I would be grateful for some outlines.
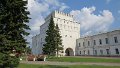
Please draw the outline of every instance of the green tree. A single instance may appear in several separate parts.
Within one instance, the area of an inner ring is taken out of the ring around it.
[[[48,28],[47,32],[46,30],[46,35],[47,35],[45,39],[46,43],[42,46],[44,46],[43,49],[43,53],[49,55],[55,55],[55,46],[54,48],[55,42],[55,38],[54,40],[55,32],[55,26],[52,15],[50,21]]]
[[[27,54],[31,54],[31,49],[29,45],[27,48],[26,46],[26,52]]]
[[[25,31],[30,29],[28,25],[26,24],[28,23],[30,18],[28,17],[29,13],[30,12],[25,10],[27,10],[26,4],[27,6],[27,1],[19,0],[0,0],[0,68],[4,68],[12,66],[10,65],[17,66],[19,63],[19,54],[21,54],[25,50],[27,42],[26,43],[26,39],[24,39],[24,37],[29,35],[29,33]]]
[[[55,48],[57,57],[58,57],[60,50],[62,53],[63,48],[62,41],[61,37],[62,37],[60,34],[59,30],[60,32],[60,30],[58,26],[58,24],[56,24],[55,29],[56,30],[55,33]]]
[[[49,24],[47,32],[46,30],[46,35],[47,35],[45,39],[46,43],[42,46],[44,46],[43,49],[43,53],[49,55],[55,56],[57,52],[57,57],[60,50],[63,50],[62,42],[61,37],[59,32],[59,28],[57,24],[56,23],[56,27],[53,20],[53,18],[51,15],[50,23]]]

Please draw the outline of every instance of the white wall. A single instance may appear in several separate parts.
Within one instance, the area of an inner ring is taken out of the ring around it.
[[[116,56],[120,55],[120,30],[114,30],[116,31],[106,32],[108,33],[103,33],[91,36],[81,38],[77,39],[77,44],[78,50],[76,51],[78,51],[76,55],[84,55],[88,55],[88,53],[84,54],[84,51],[86,51],[90,50],[90,55],[106,56],[114,56],[118,55]],[[114,37],[117,37],[118,43],[115,43],[114,41]],[[119,52],[119,54],[116,54],[116,53],[115,49],[118,48]],[[106,44],[106,42],[105,38],[108,38],[108,44]],[[102,41],[102,44],[99,43],[99,39],[103,40]],[[106,49],[109,49],[109,53],[108,55]],[[94,45],[94,40],[96,40],[96,45]],[[90,46],[88,46],[88,41],[90,41]],[[97,53],[96,55],[94,50],[98,51],[97,52]],[[85,46],[83,46],[83,42],[85,42]],[[103,52],[103,54],[99,51],[102,50]],[[82,46],[79,46],[79,42],[80,44]],[[80,50],[82,53],[80,54]]]
[[[37,50],[34,51],[40,51],[36,53],[41,54],[42,54],[42,50],[41,50],[43,46],[44,42],[45,44],[46,31],[48,28],[49,23],[51,18],[50,18],[52,14],[54,22],[56,25],[57,23],[60,29],[60,33],[62,37],[62,43],[64,47],[64,51],[63,55],[65,55],[65,50],[68,48],[72,48],[74,52],[75,55],[76,40],[77,39],[80,37],[80,24],[79,24],[73,20],[73,16],[72,15],[63,13],[63,12],[56,11],[52,13],[45,18],[45,23],[44,24],[40,26],[40,32],[39,36],[41,36],[36,38],[39,38],[39,42]],[[33,37],[33,42],[32,41],[33,45],[33,51],[35,49],[34,45],[36,41],[34,41],[35,40]],[[41,43],[43,44],[40,44]]]

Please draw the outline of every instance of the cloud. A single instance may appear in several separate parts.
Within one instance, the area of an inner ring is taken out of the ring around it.
[[[120,10],[118,10],[118,14],[120,14]]]
[[[73,10],[69,13],[72,15],[73,15],[75,20],[79,22],[78,23],[82,24],[81,25],[81,31],[83,34],[84,35],[92,34],[97,32],[106,31],[108,30],[110,25],[111,25],[114,20],[114,18],[112,14],[109,10],[104,10],[100,12],[101,13],[97,15],[95,14],[94,13],[94,12],[96,9],[94,6],[92,7],[88,7],[90,8],[85,7],[80,10]]]
[[[28,25],[30,26],[31,30],[30,32],[29,30],[30,34],[27,38],[26,36],[28,42],[30,42],[30,46],[32,41],[31,38],[37,34],[41,33],[40,32],[40,25],[44,23],[45,22],[44,19],[49,13],[50,15],[50,11],[51,13],[52,11],[57,9],[62,11],[68,8],[69,8],[66,4],[62,3],[57,0],[28,0],[28,6],[27,4],[28,10],[30,13],[29,17],[31,18],[29,24]]]
[[[106,0],[107,5],[109,3],[110,3],[111,0]]]

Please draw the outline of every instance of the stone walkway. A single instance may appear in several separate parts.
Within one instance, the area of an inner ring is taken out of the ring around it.
[[[20,63],[30,64],[34,64],[47,65],[96,65],[109,66],[120,66],[120,63],[103,63],[89,62],[63,62],[49,61],[21,61]]]

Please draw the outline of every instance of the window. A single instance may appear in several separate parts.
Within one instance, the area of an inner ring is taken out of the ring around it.
[[[90,51],[88,49],[88,55],[90,55]]]
[[[103,55],[103,50],[100,50],[100,54]]]
[[[67,37],[67,35],[64,36]]]
[[[111,54],[109,53],[109,49],[106,49],[107,55]]]
[[[84,49],[84,51],[84,56],[86,53]]]
[[[94,45],[96,45],[96,40],[94,40]]]
[[[106,44],[108,44],[108,38],[105,38]]]
[[[84,42],[83,41],[83,46],[85,46]]]
[[[88,45],[89,47],[90,43],[88,40]]]
[[[79,48],[81,46],[79,42]]]
[[[117,55],[118,53],[119,55],[119,51],[118,48],[115,49]]]
[[[81,50],[79,53],[81,54]]]
[[[115,44],[116,43],[118,43],[118,41],[117,37],[114,37]]]
[[[99,40],[99,44],[102,44],[102,40],[100,38]]]
[[[64,22],[65,24],[65,20],[64,18]]]
[[[93,51],[95,52],[95,55],[97,55],[97,50]]]

